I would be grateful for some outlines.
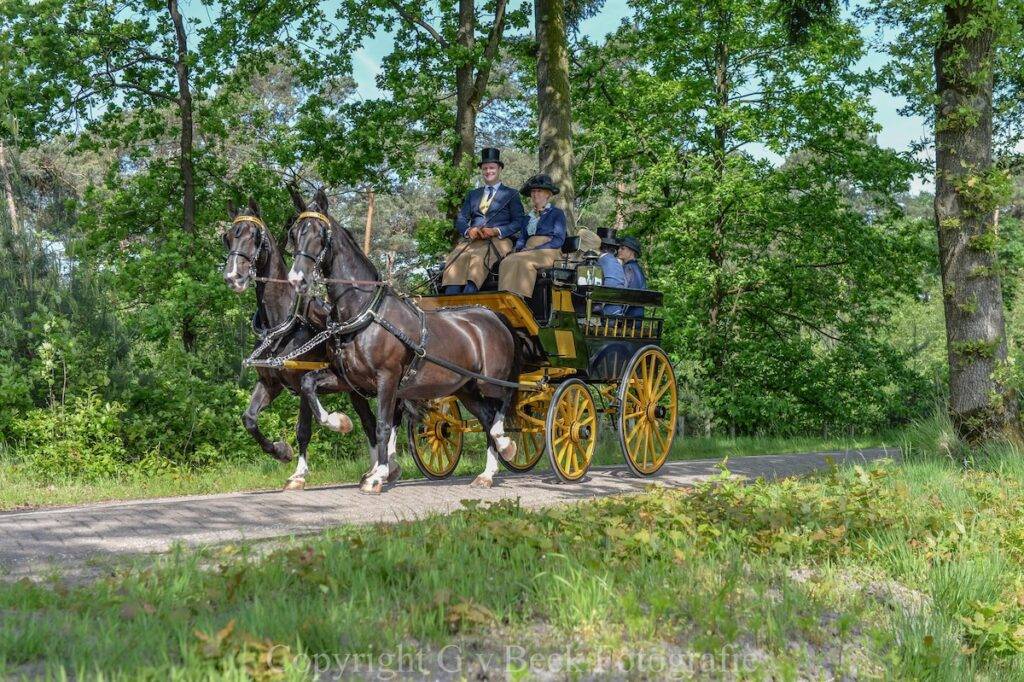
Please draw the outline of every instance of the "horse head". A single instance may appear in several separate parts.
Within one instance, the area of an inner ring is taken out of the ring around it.
[[[255,274],[255,269],[266,248],[269,237],[266,226],[262,219],[257,202],[250,196],[248,206],[237,210],[230,198],[227,203],[231,224],[221,237],[228,253],[223,272],[223,277],[228,286],[237,293],[243,293]]]
[[[288,249],[294,253],[294,261],[287,278],[299,292],[306,292],[316,270],[329,258],[331,247],[331,227],[333,222],[327,214],[328,206],[328,199],[323,189],[319,189],[311,202],[307,203],[293,186],[288,187],[296,208],[299,212],[288,231]]]

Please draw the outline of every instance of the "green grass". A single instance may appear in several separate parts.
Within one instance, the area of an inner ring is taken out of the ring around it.
[[[98,501],[133,499],[271,489],[281,488],[294,469],[294,465],[279,463],[258,451],[254,443],[250,459],[233,460],[222,465],[195,471],[155,474],[129,472],[116,478],[87,481],[69,479],[41,482],[29,472],[0,456],[0,510],[75,504]],[[881,439],[872,437],[827,439],[813,438],[716,438],[678,438],[669,457],[674,460],[731,457],[760,454],[773,454],[868,447],[879,444]],[[325,485],[356,482],[368,466],[368,454],[365,459],[311,459],[309,485]],[[463,457],[454,475],[476,475],[483,469],[485,446],[481,434],[470,434],[466,439]],[[622,458],[614,433],[603,430],[594,462],[595,466],[622,465]],[[420,478],[421,474],[406,451],[404,435],[398,441],[404,478]],[[313,438],[364,438],[358,430],[347,436],[341,436],[319,429]],[[539,471],[550,468],[544,456],[538,466]]]
[[[676,672],[735,673],[742,679],[829,679],[1024,680],[1024,464],[1016,447],[992,448],[965,470],[916,433],[904,442],[912,456],[906,463],[836,471],[806,479],[744,484],[726,476],[690,491],[660,491],[532,512],[507,502],[397,525],[339,528],[324,534],[269,547],[239,545],[207,550],[180,550],[160,559],[141,559],[98,581],[77,584],[60,578],[0,585],[0,675],[40,674],[133,679],[307,678],[306,663],[334,661],[334,674],[354,674],[354,660],[394,670],[400,651],[435,678],[439,653],[462,650],[462,675],[474,678],[483,659],[491,672],[524,679],[543,672],[568,651],[573,660],[556,677],[605,672],[658,678],[674,663]]]

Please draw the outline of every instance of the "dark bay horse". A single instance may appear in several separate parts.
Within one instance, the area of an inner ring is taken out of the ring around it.
[[[235,293],[243,293],[255,279],[257,310],[253,326],[262,338],[256,342],[259,348],[266,335],[287,325],[295,312],[301,313],[308,322],[298,320],[268,346],[262,356],[283,354],[302,345],[314,335],[316,326],[323,327],[327,319],[327,311],[312,301],[301,311],[294,311],[297,296],[294,287],[287,283],[287,269],[280,249],[261,217],[257,203],[250,197],[248,206],[238,210],[229,200],[228,208],[232,223],[223,235],[224,244],[229,253],[224,267],[223,279]],[[308,472],[307,450],[311,435],[311,419],[315,415],[320,423],[339,433],[349,433],[352,428],[352,421],[343,413],[329,413],[322,407],[315,392],[310,397],[301,394],[301,381],[308,371],[257,367],[258,381],[253,391],[249,405],[242,418],[244,426],[264,451],[281,461],[292,461],[293,451],[286,441],[270,442],[258,428],[258,415],[286,388],[300,396],[300,410],[295,432],[300,455],[295,471],[286,484],[285,489],[303,489]],[[319,384],[320,393],[341,392],[342,386],[335,375],[333,383],[327,376]],[[326,351],[322,345],[299,358],[305,361],[322,362],[326,360]],[[362,413],[370,420],[369,425],[375,429],[375,418],[364,400]]]
[[[300,213],[289,230],[289,242],[295,245],[295,258],[288,278],[301,293],[307,289],[316,270],[326,277],[332,320],[347,331],[334,339],[331,355],[333,370],[359,390],[377,395],[377,434],[375,464],[360,483],[363,492],[380,493],[389,473],[388,463],[396,434],[393,416],[400,401],[414,404],[454,394],[478,420],[487,435],[487,468],[471,484],[490,488],[499,465],[498,456],[513,458],[516,445],[504,432],[504,421],[516,389],[483,381],[421,359],[411,345],[421,348],[421,352],[483,377],[509,382],[517,381],[520,368],[514,335],[509,326],[494,312],[478,305],[424,312],[381,281],[376,268],[360,249],[351,234],[327,214],[329,200],[321,189],[308,206],[295,196]]]

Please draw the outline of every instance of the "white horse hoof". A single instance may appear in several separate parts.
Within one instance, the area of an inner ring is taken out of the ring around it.
[[[493,480],[489,478],[482,475],[479,475],[471,482],[470,487],[479,488],[491,488],[493,485]]]
[[[352,431],[353,427],[352,421],[346,414],[338,412],[334,412],[329,414],[326,421],[329,429],[342,434],[346,434]]]
[[[300,478],[292,478],[287,481],[284,487],[284,491],[304,490],[305,484],[305,480]]]
[[[400,465],[396,463],[395,467],[389,471],[386,481],[388,483],[393,483],[400,479],[402,470]]]
[[[375,482],[371,482],[370,480],[365,480],[360,486],[360,491],[367,494],[378,495],[382,493],[383,484],[379,481]]]
[[[510,441],[507,447],[499,451],[500,456],[507,462],[514,462],[518,449],[515,441],[510,440]]]

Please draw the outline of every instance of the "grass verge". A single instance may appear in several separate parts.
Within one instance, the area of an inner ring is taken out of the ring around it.
[[[532,512],[510,503],[469,507],[450,516],[385,526],[343,528],[261,552],[242,544],[142,560],[100,581],[75,585],[60,578],[0,585],[0,673],[117,678],[305,679],[319,669],[337,677],[390,677],[400,672],[440,677],[575,677],[593,673],[654,678],[692,675],[753,679],[1024,679],[1024,534],[1018,521],[1024,508],[1024,465],[1016,448],[993,450],[968,471],[943,457],[925,457],[921,443],[914,442],[916,457],[905,463],[834,471],[812,478],[746,485],[726,476],[690,491],[660,491]]]

